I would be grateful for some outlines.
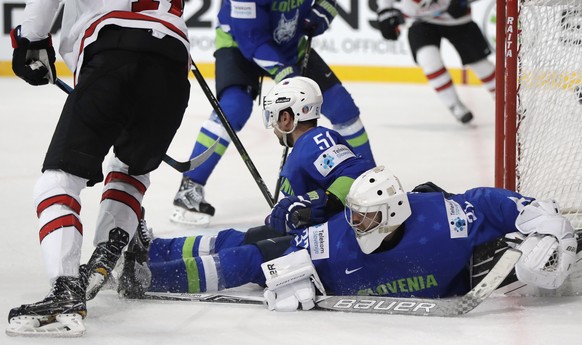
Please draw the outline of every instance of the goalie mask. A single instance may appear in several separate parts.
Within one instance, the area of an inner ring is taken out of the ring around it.
[[[263,102],[264,114],[263,120],[266,129],[275,128],[284,134],[288,134],[294,131],[298,122],[306,121],[319,118],[323,99],[321,91],[317,83],[309,78],[303,77],[293,77],[282,81],[275,85],[265,97]],[[290,109],[294,116],[294,127],[289,131],[283,131],[278,128],[278,122],[281,111],[286,109]]]
[[[345,218],[355,232],[357,241],[362,251],[368,255],[379,247],[384,239],[400,226],[411,214],[411,210],[407,195],[396,176],[382,166],[367,171],[357,178],[352,185],[345,201]]]

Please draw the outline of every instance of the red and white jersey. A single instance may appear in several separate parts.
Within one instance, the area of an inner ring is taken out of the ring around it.
[[[59,53],[67,65],[76,75],[79,71],[82,64],[84,49],[96,40],[99,32],[104,26],[113,24],[121,27],[151,29],[154,36],[160,38],[169,35],[181,41],[189,52],[190,47],[187,33],[187,29],[183,16],[183,0],[64,0],[64,9]],[[46,38],[59,7],[60,0],[27,0],[22,25],[22,36],[32,41]]]
[[[456,25],[468,23],[472,20],[470,7],[467,1],[455,1],[451,6],[451,0],[401,0],[397,2],[394,0],[377,0],[379,10],[386,8],[393,7],[398,9],[407,17],[413,19],[440,25]]]

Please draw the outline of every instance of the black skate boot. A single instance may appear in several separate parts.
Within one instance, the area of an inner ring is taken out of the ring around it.
[[[112,271],[121,255],[123,248],[129,243],[129,234],[121,228],[115,228],[110,231],[108,241],[98,245],[94,251],[89,261],[86,265],[82,265],[80,269],[80,274],[86,285],[86,300],[90,300],[94,298],[99,291],[107,281]]]
[[[177,223],[200,226],[205,226],[210,223],[210,219],[215,213],[215,208],[205,201],[204,196],[204,186],[197,183],[184,176],[181,183],[179,190],[176,195],[173,202],[174,210],[170,220]]]
[[[473,120],[473,115],[471,111],[469,111],[462,103],[458,103],[450,107],[450,110],[454,117],[463,124],[466,124]]]
[[[152,228],[148,228],[145,219],[145,209],[142,208],[142,218],[139,223],[134,236],[128,245],[128,249],[124,254],[124,260],[122,273],[119,279],[118,292],[121,297],[133,299],[142,298],[145,292],[150,285],[151,279],[151,273],[147,265],[148,261],[149,248],[153,238]]]
[[[45,299],[39,302],[30,304],[26,304],[10,310],[8,318],[9,324],[5,334],[12,336],[39,336],[66,337],[81,336],[85,330],[82,320],[87,314],[85,295],[85,290],[80,278],[65,276],[61,276],[55,281],[51,290]]]
[[[118,288],[118,293],[120,297],[131,299],[137,299],[142,298],[149,287],[151,283],[151,272],[147,264],[147,261],[143,262],[139,262],[137,258],[139,254],[127,251],[124,254],[124,260],[122,273],[119,279]]]

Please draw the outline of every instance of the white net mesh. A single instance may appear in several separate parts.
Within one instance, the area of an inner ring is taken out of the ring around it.
[[[523,194],[541,199],[556,198],[563,212],[572,222],[575,228],[582,229],[582,0],[522,0],[520,4],[518,41],[520,45],[518,64],[518,133],[517,190]]]

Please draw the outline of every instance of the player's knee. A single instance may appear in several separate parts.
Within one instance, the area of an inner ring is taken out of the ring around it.
[[[33,197],[37,205],[49,198],[60,195],[64,195],[78,198],[82,189],[86,186],[87,180],[83,178],[64,172],[61,170],[45,170],[36,183],[33,192]]]
[[[471,70],[480,78],[483,79],[484,77],[492,75],[495,71],[495,65],[490,61],[486,58],[485,58],[473,63],[471,63],[468,65]]]
[[[225,89],[221,94],[220,105],[233,129],[238,132],[243,128],[251,115],[253,103],[251,92],[244,87],[238,86],[232,86]]]
[[[323,93],[323,97],[324,101],[322,107],[322,113],[330,120],[332,124],[336,125],[344,123],[349,123],[355,121],[359,116],[360,112],[353,99],[349,93],[342,85],[338,83]]]
[[[428,45],[420,48],[418,50],[415,54],[415,59],[418,65],[421,67],[425,74],[432,73],[440,70],[445,66],[440,53],[440,49],[436,46],[432,45]]]

